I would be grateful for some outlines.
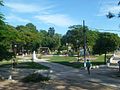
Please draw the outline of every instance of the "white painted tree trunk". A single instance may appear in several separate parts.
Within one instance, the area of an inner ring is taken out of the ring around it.
[[[37,59],[35,52],[34,50],[33,53],[32,57],[33,61]]]

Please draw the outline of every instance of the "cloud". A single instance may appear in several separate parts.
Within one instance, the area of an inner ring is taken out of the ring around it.
[[[8,16],[6,16],[6,20],[12,22],[22,22],[27,23],[32,22],[30,20],[19,17],[12,14]]]
[[[109,11],[115,13],[115,14],[119,12],[120,10],[120,6],[111,6],[106,8],[108,9],[105,11]]]
[[[6,6],[10,8],[13,12],[26,13],[40,12],[40,11],[44,13],[45,12],[50,9],[54,7],[53,5],[45,6],[34,4],[30,4],[26,3],[28,4],[22,3],[10,2],[6,2],[5,5]]]
[[[57,12],[55,7],[57,6],[54,4],[46,3],[48,4],[44,3],[46,4],[41,3],[38,5],[37,3],[33,3],[19,2],[20,3],[16,2],[6,2],[5,5],[6,6],[11,10],[8,10],[12,13],[13,13],[15,14],[6,17],[8,21],[9,20],[11,23],[13,19],[14,20],[21,22],[26,22],[26,23],[30,22],[29,20],[25,19],[22,18],[17,16],[17,14],[15,17],[16,12],[19,16],[19,13],[21,17],[21,15],[25,16],[24,15],[28,17],[26,18],[34,19],[29,16],[35,17],[33,18],[39,20],[40,23],[51,24],[57,26],[65,27],[68,26],[75,24],[76,24],[76,21],[75,21],[68,16],[69,15],[64,14],[56,13]],[[27,13],[28,15],[25,14]]]
[[[63,27],[72,25],[76,23],[77,22],[73,21],[70,17],[69,19],[69,16],[62,14],[50,14],[46,15],[38,15],[34,17],[44,23],[51,24],[58,26],[62,26]]]
[[[100,8],[98,16],[103,16],[107,14],[109,13],[107,12],[111,12],[115,14],[116,14],[120,12],[120,6],[117,5],[117,3],[111,2],[105,3],[107,2],[103,2]]]

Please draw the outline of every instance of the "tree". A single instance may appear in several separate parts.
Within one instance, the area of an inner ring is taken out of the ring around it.
[[[106,64],[106,54],[109,52],[111,52],[117,49],[119,45],[119,38],[117,34],[109,33],[100,33],[99,36],[98,41],[97,39],[95,46],[94,44],[93,50],[94,54],[105,54],[105,58],[104,59]]]
[[[66,45],[66,43],[72,44],[74,50],[76,50],[80,47],[83,47],[84,45],[84,37],[83,26],[81,25],[72,25],[74,26],[70,26],[69,29],[66,34],[62,37],[61,42],[62,40],[61,44],[62,42],[62,45]],[[96,31],[89,30],[87,26],[85,26],[87,41],[87,47],[90,47],[92,51],[93,44],[94,46],[96,39],[97,41],[98,36],[98,32]]]
[[[61,40],[62,36],[60,34],[56,33],[53,38],[54,42],[54,47],[53,45],[54,50],[58,50],[61,45]]]
[[[116,16],[112,13],[110,12],[108,12],[107,16],[106,14],[107,18],[111,19],[112,18]]]
[[[37,50],[37,48],[39,48],[41,42],[39,33],[38,32],[36,29],[36,25],[35,27],[32,23],[28,23],[28,24],[25,25],[27,26],[20,25],[16,27],[16,28],[19,33],[19,35],[18,35],[20,39],[20,42],[18,42],[21,48],[22,48],[28,51],[28,50],[35,51],[33,50]]]
[[[78,45],[82,47],[83,47],[83,38],[84,40],[83,35],[83,27],[80,25],[72,25],[74,26],[70,26],[68,31],[67,32],[63,37],[62,40],[62,44],[66,45],[66,43],[68,43],[72,45],[73,47],[73,49],[77,49]],[[79,43],[76,42],[79,41]]]
[[[9,34],[8,36],[8,31],[5,24],[4,19],[3,13],[2,15],[0,12],[0,61],[4,59],[8,60],[8,59],[12,58],[13,53],[9,52],[10,46],[10,41],[8,40]],[[0,2],[0,6],[4,6],[3,3],[3,1],[1,0]]]
[[[86,39],[87,37],[86,43],[87,41],[87,47],[90,54],[92,54],[92,49],[96,42],[99,36],[99,33],[101,32],[89,30],[86,32]]]
[[[116,16],[115,14],[109,11],[107,15],[105,16],[110,19]],[[120,11],[117,15],[117,17],[120,17]],[[118,3],[118,7],[120,4],[120,0]]]
[[[1,12],[0,14],[0,29],[2,29],[5,24],[3,20],[4,20],[3,14]],[[0,6],[4,6],[3,3],[3,1],[1,0],[0,2]]]
[[[25,25],[27,26],[25,27],[30,28],[28,29],[32,32],[37,32],[36,26],[31,23],[29,23]]]
[[[41,40],[42,38],[41,46],[44,47],[49,47],[51,51],[52,50],[55,50],[59,48],[61,44],[61,35],[56,33],[55,33],[54,29],[50,29],[49,31],[48,29],[48,32],[44,30],[40,30]]]
[[[55,32],[55,31],[54,27],[50,27],[48,31],[48,35],[52,37],[54,36]]]

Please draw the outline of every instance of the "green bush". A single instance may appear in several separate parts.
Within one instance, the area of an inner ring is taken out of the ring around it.
[[[32,73],[34,74],[31,74],[22,79],[23,82],[36,82],[47,81],[51,78],[47,77],[46,77],[42,75],[37,73]]]

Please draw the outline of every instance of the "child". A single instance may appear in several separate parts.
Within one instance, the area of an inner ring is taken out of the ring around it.
[[[89,76],[90,74],[90,70],[91,64],[89,60],[87,59],[86,65]]]

